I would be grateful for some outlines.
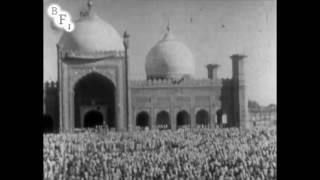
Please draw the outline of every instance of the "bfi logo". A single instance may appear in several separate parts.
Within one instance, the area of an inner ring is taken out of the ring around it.
[[[48,8],[47,12],[50,17],[53,18],[54,22],[56,26],[63,29],[68,32],[72,32],[74,30],[75,26],[71,19],[71,15],[67,12],[62,10],[59,6],[60,5],[55,4],[51,4]]]

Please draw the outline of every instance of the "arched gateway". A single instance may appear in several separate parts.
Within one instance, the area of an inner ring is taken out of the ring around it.
[[[111,128],[115,127],[115,87],[111,81],[107,78],[97,73],[90,73],[84,77],[79,80],[76,84],[74,89],[75,95],[74,101],[75,105],[75,127],[77,128],[88,127],[92,127],[96,125],[100,125],[106,124]]]
[[[178,129],[181,128],[191,127],[190,116],[188,112],[183,110],[179,112],[178,111],[177,118],[177,127]]]
[[[46,133],[50,133],[54,131],[54,129],[53,120],[51,116],[47,114],[44,114],[43,117],[43,132]]]
[[[102,115],[103,123],[107,124],[110,128],[114,127],[118,130],[128,130],[128,124],[127,119],[128,113],[127,100],[128,95],[127,88],[127,70],[126,55],[127,49],[124,45],[126,41],[120,35],[114,27],[99,17],[99,15],[93,11],[92,6],[89,7],[79,14],[81,15],[75,23],[75,29],[71,32],[64,32],[61,37],[57,45],[59,94],[59,98],[60,129],[63,131],[71,131],[75,128],[81,128],[87,125],[86,118],[86,114],[91,111],[99,111]]]
[[[92,110],[87,113],[86,114],[84,118],[84,127],[94,127],[103,125],[103,116],[101,112],[94,110]]]
[[[201,109],[203,110],[199,110],[196,115],[196,124],[202,126],[208,126],[210,122],[209,121],[209,113],[205,110]]]
[[[143,111],[139,113],[138,112],[136,119],[136,127],[144,128],[149,127],[150,127],[150,123],[149,120],[150,122],[149,118],[150,120],[148,113],[144,111]]]
[[[158,113],[156,117],[156,124],[157,126],[160,130],[171,129],[170,122],[170,116],[168,112],[166,111],[162,111]]]

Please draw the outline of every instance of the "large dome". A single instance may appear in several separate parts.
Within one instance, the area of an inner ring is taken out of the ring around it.
[[[90,53],[98,51],[120,51],[124,50],[123,41],[119,34],[112,26],[101,19],[93,12],[90,12],[88,15],[80,17],[78,21],[75,22],[75,27],[74,31],[70,32],[65,31],[60,40],[58,44],[61,45],[63,50],[74,51],[79,51],[85,53]]]
[[[195,72],[195,65],[193,56],[189,48],[188,48],[182,43],[176,40],[173,35],[168,29],[162,40],[159,41],[149,52],[146,57],[146,62],[145,67],[147,78],[159,78],[178,79],[184,77],[184,76],[193,77]]]

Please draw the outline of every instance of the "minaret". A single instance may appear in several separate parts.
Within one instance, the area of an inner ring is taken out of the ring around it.
[[[218,69],[219,65],[217,64],[209,64],[205,67],[207,67],[208,73],[208,79],[214,80],[218,80]]]
[[[126,101],[126,130],[128,131],[130,129],[129,126],[129,121],[130,117],[129,112],[130,103],[129,98],[130,98],[129,89],[129,81],[128,74],[129,68],[128,57],[129,39],[130,35],[129,35],[126,30],[123,35],[123,44],[125,48],[125,81],[126,86],[125,87],[126,97],[125,95]]]
[[[62,63],[61,54],[62,54],[61,50],[61,46],[58,44],[56,45],[57,49],[57,71],[58,69],[57,77],[57,81],[58,99],[58,111],[59,123],[58,121],[59,126],[58,128],[58,132],[60,132],[64,131],[63,113],[62,98],[63,95],[62,90],[62,72],[61,67],[62,69]]]
[[[247,106],[246,89],[245,84],[244,63],[244,59],[248,56],[240,54],[239,54],[235,54],[230,57],[232,61],[232,66],[233,74],[232,72],[233,90],[233,110],[234,114],[233,125],[242,128],[248,128],[248,118]]]

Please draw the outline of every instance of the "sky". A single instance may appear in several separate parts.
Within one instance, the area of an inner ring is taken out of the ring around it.
[[[236,53],[246,54],[248,56],[245,60],[245,71],[248,99],[257,101],[261,105],[267,105],[271,103],[276,103],[277,98],[276,93],[276,64],[277,60],[276,49],[276,38],[277,34],[276,27],[276,0],[94,0],[92,8],[102,19],[112,25],[121,35],[126,31],[130,34],[129,64],[129,76],[131,80],[146,79],[145,68],[145,57],[150,49],[162,38],[169,20],[170,22],[170,28],[176,39],[183,43],[190,48],[194,56],[196,67],[196,78],[207,78],[207,70],[204,66],[210,63],[219,64],[218,76],[221,78],[231,78],[232,74],[232,67],[230,56]],[[44,71],[44,81],[56,81],[57,77],[57,56],[56,44],[61,37],[62,31],[53,29],[50,23],[50,19],[47,13],[47,9],[50,4],[55,3],[59,5],[62,9],[68,11],[73,19],[77,19],[80,13],[86,6],[87,0],[44,0],[43,14],[44,26],[44,61],[43,65]]]

